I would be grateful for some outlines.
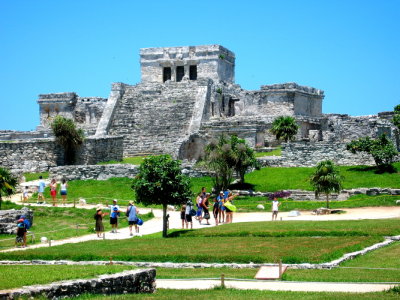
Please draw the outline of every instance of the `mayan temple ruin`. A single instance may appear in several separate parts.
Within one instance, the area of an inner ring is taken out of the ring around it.
[[[244,90],[235,81],[235,53],[219,45],[146,48],[140,49],[141,82],[134,85],[113,82],[108,99],[97,97],[83,97],[71,92],[39,95],[40,124],[34,132],[0,131],[0,165],[23,171],[41,171],[62,164],[62,151],[54,143],[49,125],[56,114],[73,119],[76,124],[85,131],[86,139],[78,155],[78,164],[89,165],[101,161],[116,160],[137,155],[169,153],[175,158],[193,160],[201,158],[204,146],[213,138],[223,133],[237,135],[253,147],[266,147],[275,146],[277,142],[269,130],[274,119],[278,116],[294,116],[300,126],[295,142],[282,145],[282,156],[264,162],[268,166],[311,166],[322,159],[332,159],[339,164],[373,164],[371,157],[352,154],[345,150],[345,143],[357,138],[368,136],[375,138],[384,133],[393,139],[399,149],[399,144],[390,121],[392,114],[387,112],[371,116],[354,117],[347,115],[322,113],[324,94],[322,90],[293,83],[262,85],[259,90]]]

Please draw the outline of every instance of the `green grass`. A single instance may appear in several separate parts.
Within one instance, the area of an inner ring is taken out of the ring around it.
[[[278,148],[268,152],[255,152],[255,157],[259,157],[272,156],[281,156],[281,147]]]
[[[136,269],[132,266],[112,265],[103,266],[85,265],[8,265],[0,266],[0,274],[7,274],[7,276],[0,276],[0,290],[16,288],[28,285],[44,284],[64,280],[76,279],[93,278],[103,274],[111,274],[121,272],[125,270]]]
[[[392,195],[385,195],[371,196],[361,194],[350,197],[348,200],[335,201],[337,200],[330,201],[330,208],[334,209],[351,208],[381,206],[396,206],[396,200],[400,200],[400,196]],[[235,198],[234,203],[238,210],[238,212],[256,212],[264,211],[271,212],[271,201],[264,197],[238,196],[240,197]],[[302,211],[309,210],[313,210],[322,207],[326,207],[326,200],[316,201],[294,201],[290,199],[280,199],[281,205],[278,210],[285,212],[285,211],[298,210]],[[261,210],[257,209],[257,204],[262,204],[265,209]]]
[[[41,177],[42,175],[43,179],[47,179],[49,176],[49,172],[41,172],[39,173],[25,173],[23,174],[26,180],[27,181],[31,181],[38,180],[39,178],[40,175]]]
[[[94,233],[95,221],[93,217],[95,213],[95,209],[86,209],[55,207],[30,207],[34,212],[34,220],[33,225],[29,230],[35,233],[36,243],[40,242],[40,237],[46,237],[52,240],[57,240]],[[14,235],[2,234],[0,236],[0,248],[8,248],[14,246]],[[119,220],[119,227],[124,227],[128,226],[127,218],[125,218],[123,213]],[[103,221],[105,231],[111,230],[111,226],[109,223],[109,218],[106,216]],[[141,215],[141,218],[146,221],[153,217],[152,213]],[[8,203],[7,203],[4,209],[18,208],[22,207]],[[31,238],[28,236],[28,245],[32,243]],[[77,230],[77,224],[79,225]]]
[[[27,259],[60,259],[83,260],[106,260],[112,257],[116,260],[141,261],[205,262],[238,262],[242,263],[255,262],[275,262],[281,259],[287,263],[296,263],[309,262],[313,263],[330,261],[339,257],[346,253],[358,250],[382,240],[383,236],[399,234],[398,219],[388,220],[336,221],[317,222],[301,221],[240,223],[197,230],[179,230],[171,231],[170,238],[162,239],[159,234],[123,241],[93,241],[60,247],[42,248],[4,254],[0,254],[0,259],[5,257],[16,260]]]
[[[144,160],[144,158],[149,157],[148,155],[147,156],[143,156],[127,157],[122,159],[124,160],[120,161],[115,161],[115,160],[104,162],[97,163],[98,165],[113,164],[127,164],[140,165]]]
[[[290,168],[264,168],[245,175],[245,182],[253,186],[255,191],[275,191],[289,189],[313,190],[308,179],[313,172],[314,168],[298,167],[292,167]],[[338,168],[341,174],[344,178],[343,185],[344,189],[348,189],[362,187],[383,187],[400,188],[400,176],[399,172],[395,173],[388,173],[378,174],[375,167],[357,166],[339,166]],[[395,168],[400,171],[400,163],[394,163]]]
[[[247,290],[226,289],[216,288],[215,289],[205,290],[185,290],[163,289],[158,289],[154,294],[133,294],[108,296],[98,295],[84,295],[74,299],[142,299],[146,300],[155,299],[187,299],[206,300],[215,299],[219,300],[226,299],[239,299],[250,300],[254,299],[287,300],[296,300],[300,299],[305,300],[314,300],[318,299],[335,300],[339,299],[348,300],[353,300],[398,299],[399,294],[394,292],[366,293],[338,293],[316,292],[293,292],[271,291]]]

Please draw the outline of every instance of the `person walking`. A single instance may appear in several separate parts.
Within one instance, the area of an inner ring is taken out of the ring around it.
[[[128,217],[129,228],[130,232],[130,236],[133,236],[132,229],[133,226],[135,226],[135,234],[139,234],[139,230],[138,221],[139,220],[138,215],[139,211],[136,206],[135,206],[133,201],[130,201],[126,213]]]
[[[202,218],[203,208],[202,204],[203,198],[201,197],[201,193],[199,193],[196,199],[196,204],[198,209],[197,210],[196,214],[196,218],[199,222],[199,224],[201,224]]]
[[[17,228],[16,235],[15,246],[22,245],[23,248],[27,246],[26,242],[26,238],[27,230],[23,219],[22,218],[17,221]]]
[[[232,223],[233,221],[233,212],[236,211],[236,207],[233,204],[233,200],[237,195],[238,194],[233,195],[232,192],[229,192],[227,199],[225,200],[226,218],[226,222],[228,223]]]
[[[62,179],[62,182],[60,186],[60,193],[62,200],[62,205],[65,205],[67,201],[67,189],[68,185],[66,181],[66,179]]]
[[[278,198],[274,198],[272,204],[272,222],[274,219],[277,220],[278,210],[280,209],[278,209],[281,204],[277,199]]]
[[[98,204],[96,208],[96,213],[94,217],[96,221],[95,226],[95,230],[97,234],[97,237],[100,238],[102,237],[102,233],[104,232],[104,228],[103,221],[104,216],[108,215],[108,213],[103,212],[102,209],[102,205],[100,204]]]
[[[193,229],[192,215],[191,212],[193,208],[193,204],[192,201],[188,200],[186,204],[185,215],[186,225],[186,229],[188,229],[188,226],[190,222],[190,229]]]
[[[42,176],[39,176],[38,189],[38,200],[37,202],[38,204],[43,202],[44,203],[45,203],[44,192],[46,184],[45,183]]]
[[[219,216],[220,210],[218,198],[217,196],[214,200],[213,209],[213,214],[215,221],[216,226],[218,226],[219,222]]]
[[[185,228],[185,224],[186,224],[186,229],[187,227],[186,214],[186,205],[184,204],[182,204],[180,212],[180,214],[182,225],[182,229],[184,229]]]
[[[110,214],[110,223],[112,227],[111,233],[119,233],[117,232],[118,226],[118,218],[120,213],[120,209],[118,205],[117,206],[117,201],[115,198],[113,201],[113,205],[110,206],[111,213]]]
[[[224,193],[223,191],[220,191],[220,193],[218,197],[217,198],[218,203],[219,207],[219,223],[224,223],[225,219],[225,208],[224,204],[225,200]],[[222,222],[221,220],[222,218]]]
[[[56,197],[57,189],[57,183],[55,179],[54,178],[51,180],[50,187],[50,194],[52,198],[52,204],[53,206],[57,206],[57,201]]]
[[[27,186],[26,185],[23,193],[23,203],[24,203],[28,202],[29,194],[29,187]]]
[[[206,193],[205,198],[203,198],[202,202],[202,206],[204,214],[204,218],[206,221],[207,222],[206,225],[210,225],[209,221],[210,217],[209,210],[209,200],[210,194],[208,193]]]

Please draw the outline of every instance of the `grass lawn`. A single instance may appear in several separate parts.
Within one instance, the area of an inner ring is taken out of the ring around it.
[[[371,196],[361,194],[350,197],[348,200],[330,201],[330,208],[334,209],[362,207],[383,206],[396,206],[396,200],[400,200],[400,196],[392,195],[385,195]],[[234,202],[239,212],[261,212],[257,208],[257,204],[261,204],[265,207],[265,211],[271,212],[271,201],[264,197],[238,196],[240,197],[235,198]],[[313,210],[322,207],[326,207],[326,200],[316,201],[294,201],[290,199],[280,199],[281,205],[279,208],[280,211],[303,210]]]
[[[281,147],[278,147],[278,148],[268,152],[255,152],[255,157],[273,156],[281,156]]]
[[[139,165],[143,162],[146,157],[150,157],[148,156],[136,156],[134,157],[127,157],[122,159],[124,160],[120,161],[110,161],[97,163],[98,165],[111,164],[128,164]]]
[[[86,209],[55,207],[31,207],[34,212],[34,220],[33,225],[29,230],[35,233],[36,243],[40,242],[40,238],[44,236],[52,240],[57,240],[94,233],[95,221],[93,217],[95,213],[95,209]],[[14,247],[15,235],[1,234],[0,237],[0,249],[5,248]],[[22,207],[5,201],[4,209],[9,209],[13,208],[18,209]],[[120,227],[124,227],[129,226],[126,217],[120,217]],[[106,231],[111,230],[108,217],[106,216],[103,222]],[[140,216],[145,222],[154,216],[150,213]],[[28,245],[33,243],[28,235]],[[77,230],[77,224],[79,225]]]
[[[305,300],[314,300],[318,299],[335,300],[340,299],[355,300],[398,299],[399,294],[395,292],[367,293],[351,293],[299,292],[264,291],[252,290],[244,290],[228,289],[214,288],[216,289],[204,290],[185,290],[159,289],[153,294],[134,294],[110,296],[96,295],[84,295],[75,299],[143,299],[147,300],[152,299],[194,299],[199,300],[220,299],[242,299],[247,300],[251,299],[292,300],[296,300],[300,299]]]
[[[308,262],[313,263],[329,261],[340,257],[345,253],[352,252],[381,241],[385,235],[393,235],[399,232],[398,219],[393,220],[339,221],[313,222],[301,221],[244,223],[227,225],[191,231],[183,230],[172,231],[171,238],[163,239],[160,234],[121,241],[93,241],[48,248],[32,249],[26,251],[0,254],[0,259],[22,260],[27,259],[60,259],[83,260],[108,260],[110,256],[115,260],[140,261],[205,262],[229,262],[248,263],[277,262],[280,258],[286,263],[299,263]]]
[[[25,173],[23,174],[25,178],[26,181],[30,181],[39,180],[39,176],[41,176],[44,178],[42,179],[47,179],[49,176],[49,172],[43,172],[39,173]]]
[[[6,289],[17,288],[26,285],[44,284],[57,281],[75,279],[91,278],[103,274],[111,274],[121,272],[125,270],[136,269],[132,266],[112,265],[103,266],[85,265],[27,265],[16,265],[12,266],[2,265],[0,268],[0,274],[7,274],[7,276],[0,276],[0,290]],[[27,276],[27,274],[34,274],[34,276]]]
[[[398,258],[400,255],[400,241],[385,247],[343,263],[339,268],[319,270],[318,269],[304,270],[288,269],[283,276],[283,280],[291,281],[340,282],[400,282],[400,261]],[[221,268],[205,268],[185,269],[157,268],[157,277],[170,279],[181,278],[220,278],[221,274],[225,274],[225,278],[253,279],[258,270],[247,268],[243,269]],[[375,268],[373,269],[363,269],[365,268]]]
[[[254,186],[254,190],[259,191],[275,191],[289,189],[293,189],[312,190],[311,186],[309,183],[309,178],[315,168],[297,167],[292,167],[290,168],[263,168],[247,174],[245,176],[246,183]],[[348,189],[362,187],[382,187],[400,188],[400,176],[399,171],[396,173],[390,173],[376,174],[376,167],[358,166],[339,166],[338,168],[341,174],[344,178],[343,185],[344,189]],[[400,163],[393,163],[394,167],[398,170],[400,170]]]

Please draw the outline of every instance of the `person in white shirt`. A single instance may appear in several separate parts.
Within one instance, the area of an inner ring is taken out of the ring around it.
[[[273,222],[275,216],[275,220],[277,220],[278,210],[278,206],[279,208],[280,204],[277,199],[278,198],[274,198],[272,204],[272,220]]]

